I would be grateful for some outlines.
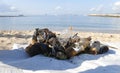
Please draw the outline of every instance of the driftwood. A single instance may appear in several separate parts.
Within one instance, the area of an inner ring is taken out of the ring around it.
[[[77,37],[78,33],[76,33],[72,36],[71,36],[68,38],[62,38],[55,36],[57,35],[48,29],[46,28],[44,29],[36,29],[36,30],[33,35],[32,39],[32,43],[26,48],[26,52],[31,56],[36,56],[34,55],[42,54],[46,56],[54,57],[58,59],[68,59],[72,57],[83,53],[92,54],[102,54],[108,51],[109,49],[106,45],[105,47],[103,43],[103,46],[99,48],[101,48],[100,53],[99,52],[98,50],[97,52],[97,47],[91,47],[90,45],[91,37],[84,38],[80,38],[78,35]],[[60,39],[64,41],[62,41],[58,40]],[[110,45],[109,47],[111,47]]]
[[[108,45],[105,46],[108,46],[110,48],[117,49],[118,49],[118,48]],[[106,45],[104,44],[100,43],[101,45]]]

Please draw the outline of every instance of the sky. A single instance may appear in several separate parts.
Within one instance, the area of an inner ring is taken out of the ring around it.
[[[0,0],[0,15],[12,15],[17,14],[32,15],[46,15],[44,14],[53,15],[63,15],[65,14],[80,15],[92,13],[120,13],[120,0]]]

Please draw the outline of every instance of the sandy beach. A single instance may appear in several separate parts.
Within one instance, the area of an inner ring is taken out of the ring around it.
[[[31,41],[32,35],[34,31],[35,30],[23,31],[18,31],[12,30],[10,31],[0,31],[0,50],[7,49],[12,49],[13,44],[17,43],[18,44],[29,44]],[[91,36],[92,38],[92,40],[97,40],[101,42],[120,42],[120,34],[116,34],[112,33],[113,34],[109,33],[97,33],[93,32],[95,33],[91,32],[87,32],[75,31],[74,32],[70,32],[69,34],[73,33],[71,34],[79,33],[77,34],[81,37],[86,37]],[[52,31],[57,34],[59,33],[63,33],[59,31]]]

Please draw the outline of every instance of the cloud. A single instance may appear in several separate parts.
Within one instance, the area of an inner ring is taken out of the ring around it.
[[[60,6],[56,6],[53,11],[54,16],[55,15],[58,15],[62,13],[63,12],[63,8]]]
[[[56,5],[55,10],[61,10],[63,8],[61,6],[57,6]]]
[[[120,1],[116,2],[113,4],[112,10],[116,11],[120,11]]]
[[[0,4],[0,13],[9,12],[18,12],[19,11],[16,7],[5,4]]]
[[[104,6],[103,5],[99,5],[99,6],[91,8],[90,11],[101,11],[102,10]]]
[[[11,6],[10,9],[12,11],[17,11],[17,8],[13,6]]]
[[[116,6],[120,6],[120,1],[116,2],[113,4]]]
[[[95,11],[97,9],[95,8],[91,8],[90,11]]]

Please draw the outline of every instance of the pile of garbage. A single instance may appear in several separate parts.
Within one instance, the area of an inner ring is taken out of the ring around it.
[[[45,56],[57,58],[55,59],[70,59],[72,57],[82,54],[86,53],[87,54],[92,54],[94,55],[106,53],[109,49],[108,46],[104,45],[101,45],[100,41],[92,41],[91,43],[91,39],[93,38],[89,37],[85,38],[80,38],[82,37],[78,36],[78,33],[75,33],[73,36],[72,34],[69,36],[65,37],[61,37],[51,31],[47,28],[41,29],[37,28],[36,30],[35,28],[35,31],[32,37],[32,43],[27,46],[25,50],[28,54],[28,55],[32,57],[36,55],[41,54]],[[64,36],[62,33],[62,35],[60,34],[58,35]]]

